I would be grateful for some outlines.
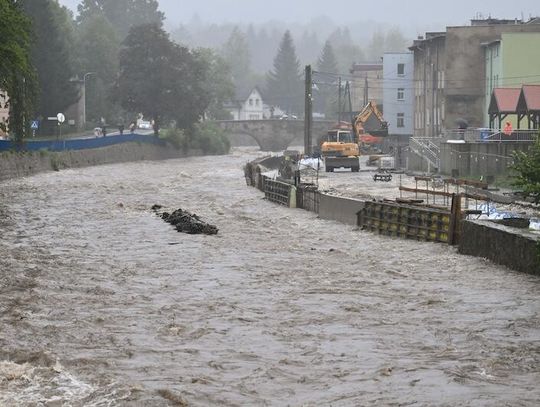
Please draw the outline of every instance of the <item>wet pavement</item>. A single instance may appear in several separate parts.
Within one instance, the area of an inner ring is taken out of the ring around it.
[[[537,406],[540,402],[540,278],[519,274],[477,258],[462,256],[449,246],[379,237],[338,223],[320,220],[313,213],[280,207],[263,200],[261,192],[245,186],[242,167],[256,153],[239,149],[229,156],[111,165],[46,174],[0,183],[0,406],[218,405],[335,406]],[[183,208],[220,228],[217,236],[181,234],[157,217],[150,208],[156,202],[170,209]]]

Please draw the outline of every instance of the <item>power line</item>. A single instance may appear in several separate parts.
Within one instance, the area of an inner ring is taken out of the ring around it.
[[[361,77],[353,75],[354,74],[335,73],[317,71],[313,71],[313,75],[320,74],[327,75],[332,77],[336,77],[349,78],[354,81],[355,80],[364,80],[366,77]],[[378,80],[395,81],[402,82],[404,81],[409,82],[413,82],[424,83],[428,79],[420,79],[390,78],[385,78],[384,76],[381,78],[367,78],[373,80]],[[540,74],[536,75],[513,76],[503,77],[498,77],[499,81],[503,81],[511,79],[527,79],[540,78]],[[445,79],[445,81],[456,82],[478,82],[478,79]],[[433,82],[433,77],[428,80]]]

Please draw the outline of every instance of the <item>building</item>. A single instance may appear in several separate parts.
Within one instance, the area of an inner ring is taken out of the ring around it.
[[[518,97],[520,88],[525,84],[540,84],[540,52],[530,52],[540,49],[540,32],[503,33],[491,41],[484,44],[485,64],[485,97],[484,126],[500,128],[504,125],[496,121],[490,124],[489,109],[494,89],[501,88],[518,88]],[[510,115],[504,119],[510,121],[515,129],[517,126],[517,115]],[[498,90],[497,99],[504,99],[504,92]]]
[[[414,86],[414,130],[413,134],[418,137],[436,136],[441,133],[442,125],[444,121],[445,109],[445,102],[443,89],[444,85],[446,61],[445,44],[446,46],[446,33],[442,32],[428,32],[424,37],[420,37],[414,41],[413,46],[409,48],[413,53],[413,58],[414,72],[413,76]]]
[[[521,33],[540,32],[540,25],[537,18],[525,23],[518,20],[503,20],[487,19],[485,20],[472,20],[470,26],[447,27],[445,32],[426,33],[425,37],[418,38],[409,49],[414,52],[415,110],[415,136],[432,137],[440,135],[444,129],[458,128],[458,123],[465,123],[471,127],[484,127],[488,102],[486,98],[486,66],[485,45],[500,37],[504,33]],[[530,48],[529,54],[535,53],[535,48]]]
[[[414,113],[414,57],[412,52],[405,52],[403,53],[385,53],[383,59],[383,115],[388,124],[389,135],[412,136],[414,131],[414,123],[413,119]]]
[[[237,100],[233,101],[229,105],[225,106],[230,112],[233,120],[261,120],[265,118],[264,114],[265,108],[261,92],[258,87],[255,87],[246,92],[237,91]]]
[[[379,107],[382,107],[383,99],[383,64],[379,63],[363,63],[359,64],[354,64],[350,71],[353,78],[350,91],[351,91],[351,99],[352,111],[355,112],[361,111],[364,106],[370,101],[374,101]]]

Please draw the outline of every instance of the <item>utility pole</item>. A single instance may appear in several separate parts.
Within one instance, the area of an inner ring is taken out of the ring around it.
[[[346,86],[346,94],[348,98],[349,110],[350,115],[351,123],[354,129],[354,117],[353,113],[351,95],[350,83],[351,82],[347,81]]]
[[[304,155],[312,155],[312,93],[313,91],[312,86],[312,70],[311,65],[305,65],[305,103],[304,126]]]
[[[364,93],[363,97],[364,99],[364,106],[366,106],[368,104],[369,100],[369,88],[368,77],[368,73],[366,72],[364,88]]]
[[[338,123],[341,122],[341,117],[342,101],[342,81],[341,77],[339,77],[338,84]]]

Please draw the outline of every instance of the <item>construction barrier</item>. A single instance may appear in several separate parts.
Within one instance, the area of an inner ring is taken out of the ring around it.
[[[263,176],[264,184],[264,188],[265,198],[270,201],[282,205],[293,208],[296,208],[296,188],[291,184],[271,179]]]
[[[383,235],[426,241],[446,243],[451,243],[452,228],[451,223],[451,212],[446,210],[422,207],[412,205],[400,204],[391,202],[367,201],[362,210],[358,212],[358,226],[364,229]]]

